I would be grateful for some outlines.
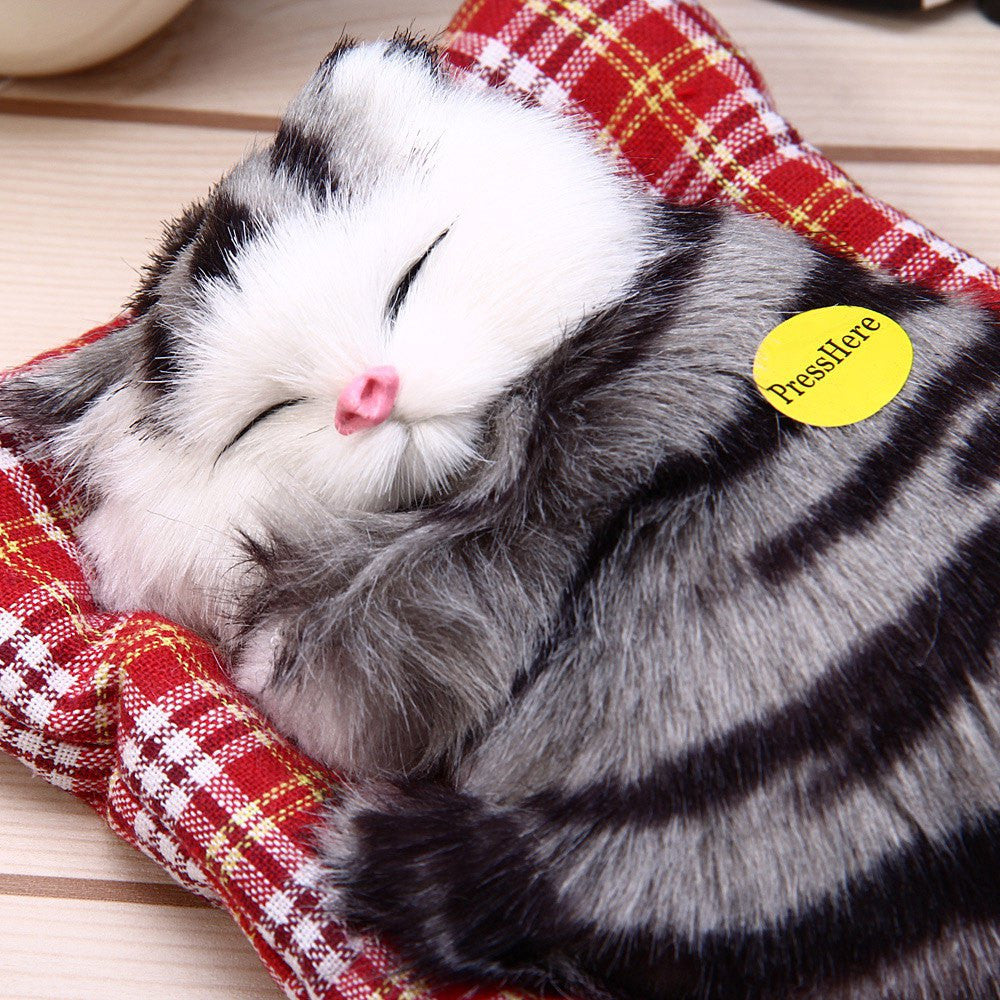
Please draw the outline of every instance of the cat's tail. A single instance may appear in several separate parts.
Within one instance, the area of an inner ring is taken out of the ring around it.
[[[592,979],[581,961],[586,931],[561,915],[544,872],[538,863],[530,814],[516,807],[498,807],[437,784],[370,784],[349,790],[329,808],[318,840],[331,913],[353,929],[374,931],[386,940],[417,972],[437,982],[500,982],[538,991],[556,991],[570,995],[607,998],[612,994]]]

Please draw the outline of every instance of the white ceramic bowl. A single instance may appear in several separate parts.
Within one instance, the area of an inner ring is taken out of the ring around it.
[[[133,47],[165,24],[192,0],[0,0],[0,75],[24,76],[69,72],[99,63]]]

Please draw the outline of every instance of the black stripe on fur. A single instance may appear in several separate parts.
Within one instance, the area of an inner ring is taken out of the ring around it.
[[[683,291],[699,269],[724,214],[714,207],[690,208],[670,207],[660,213],[659,224],[666,244],[676,249],[656,261],[636,278],[632,294],[619,303],[585,320],[578,332],[564,342],[520,390],[535,399],[537,414],[525,451],[524,466],[513,488],[522,508],[537,489],[537,485],[553,478],[548,465],[553,456],[550,441],[552,426],[572,421],[601,423],[590,402],[605,395],[608,384],[622,379],[656,351],[682,306]],[[596,528],[574,576],[567,582],[553,625],[530,666],[518,674],[513,683],[512,696],[522,695],[544,671],[556,646],[573,631],[581,613],[580,597],[633,516],[634,510],[662,489],[663,467],[659,467],[648,483],[641,484],[623,498],[615,513]],[[692,479],[684,484],[692,488],[695,480],[705,477],[711,461],[670,458],[671,477]],[[766,418],[766,427],[773,431],[776,425],[774,410],[756,396],[749,399],[749,406]],[[723,434],[718,449],[731,448],[735,461],[746,461],[746,452]],[[742,435],[747,424],[741,419],[734,431]],[[447,509],[433,514],[448,516]]]
[[[401,53],[422,60],[425,64],[435,75],[439,75],[441,71],[441,61],[440,52],[429,38],[415,35],[405,31],[401,30],[396,32],[386,48],[387,55]]]
[[[334,857],[335,911],[351,925],[382,933],[419,971],[443,981],[503,982],[529,988],[681,1000],[740,1000],[783,997],[796,988],[839,985],[876,967],[880,961],[911,955],[951,927],[1000,920],[1000,822],[996,813],[958,822],[951,833],[936,841],[917,831],[912,840],[810,907],[790,912],[785,920],[757,931],[704,934],[694,939],[668,929],[644,928],[614,932],[572,912],[556,896],[557,870],[532,863],[532,812],[493,808],[442,787],[419,785],[388,790],[374,807],[354,814],[349,831],[350,855]]]
[[[721,429],[705,455],[668,455],[653,471],[650,477],[630,494],[611,517],[596,529],[577,572],[564,591],[554,623],[529,668],[515,679],[511,695],[519,697],[541,676],[559,646],[577,633],[593,609],[592,585],[599,571],[617,547],[639,541],[631,532],[641,523],[657,520],[658,511],[702,489],[721,489],[728,482],[750,472],[773,456],[783,441],[804,432],[804,425],[786,419],[775,411],[754,389],[746,387],[742,413]],[[642,532],[647,541],[652,540],[648,532]]]
[[[270,160],[272,168],[277,172],[282,171],[292,178],[299,187],[318,201],[326,200],[338,187],[338,176],[330,160],[330,152],[325,141],[319,136],[308,133],[302,126],[287,120],[281,123],[271,149]]]
[[[1000,814],[994,812],[958,821],[950,834],[934,841],[918,830],[911,842],[808,909],[793,913],[782,925],[743,935],[710,935],[696,942],[676,942],[677,953],[682,956],[700,955],[713,974],[698,1000],[737,1000],[793,988],[801,982],[835,982],[870,971],[884,958],[911,955],[954,925],[1000,921],[1000,840]],[[667,949],[672,942],[650,935],[648,948]]]
[[[605,394],[609,383],[642,362],[656,348],[677,317],[685,288],[695,276],[724,216],[722,211],[713,207],[687,208],[668,206],[659,214],[658,223],[664,244],[671,248],[636,277],[631,292],[621,301],[586,319],[576,333],[561,344],[533,377],[531,390],[537,395],[539,416],[528,453],[541,456],[550,452],[550,425],[576,412],[585,417],[589,399]]]
[[[542,674],[559,644],[575,633],[590,611],[589,584],[628,529],[649,511],[705,488],[722,489],[726,483],[748,473],[772,457],[786,439],[806,432],[805,425],[783,418],[748,384],[743,393],[742,412],[719,430],[705,454],[666,455],[645,482],[638,484],[611,515],[596,527],[578,570],[564,590],[554,622],[529,667],[516,677],[511,692],[516,697],[524,694]],[[669,257],[637,281],[637,301],[659,303],[656,316],[637,308],[634,314],[620,306],[588,320],[579,334],[557,351],[541,376],[539,409],[542,415],[529,453],[545,454],[549,428],[546,414],[566,414],[585,407],[586,393],[600,390],[644,358],[674,319],[684,285],[692,279],[723,215],[715,209],[679,209],[672,207],[663,212],[662,223],[670,241],[681,237],[688,245],[675,257]],[[815,296],[812,289],[798,292],[786,313],[798,312],[803,295]],[[593,351],[593,363],[587,363],[587,351]],[[572,354],[568,364],[562,354]]]
[[[159,299],[159,287],[163,278],[175,264],[178,256],[194,239],[204,219],[206,209],[202,203],[196,203],[186,209],[182,215],[167,226],[161,245],[153,254],[143,271],[143,277],[139,287],[126,306],[140,317],[150,311]]]
[[[991,668],[990,651],[1000,630],[1000,517],[996,517],[966,539],[899,618],[880,629],[842,661],[831,666],[806,692],[763,718],[746,723],[681,756],[665,760],[649,774],[633,782],[599,781],[568,794],[555,791],[539,793],[528,803],[557,825],[583,818],[590,824],[615,826],[664,824],[679,816],[702,816],[712,809],[738,801],[811,756],[819,758],[812,793],[818,809],[830,795],[842,795],[851,784],[874,779],[901,758],[963,697],[975,700],[969,680],[985,677]]]
[[[432,978],[483,980],[509,976],[540,990],[553,984],[543,970],[549,955],[560,947],[556,903],[540,880],[536,897],[523,891],[534,880],[520,829],[511,817],[485,807],[474,798],[431,784],[392,789],[383,809],[368,809],[352,817],[349,835],[356,845],[345,869],[334,878],[339,893],[338,916],[354,927],[378,930]],[[470,906],[465,889],[475,894],[486,889],[479,905]],[[457,959],[468,956],[467,965],[441,959],[442,951]]]
[[[525,508],[539,497],[559,501],[542,485],[561,475],[552,464],[566,459],[559,449],[551,448],[553,428],[578,426],[573,432],[591,426],[598,430],[605,414],[595,413],[595,407],[607,406],[607,384],[635,377],[640,383],[644,376],[635,370],[659,345],[681,306],[683,291],[699,267],[706,247],[724,214],[716,208],[664,206],[659,221],[666,245],[672,247],[636,277],[631,293],[614,305],[586,318],[575,332],[565,340],[529,376],[511,389],[510,396],[526,398],[533,413],[533,424],[524,446],[519,468],[504,491],[485,500],[445,502],[428,511],[427,520],[442,523],[492,525],[506,519],[519,520]],[[509,399],[505,397],[495,406],[495,413],[503,413]]]
[[[959,410],[995,386],[1000,375],[1000,327],[995,327],[967,348],[960,358],[946,367],[898,411],[883,441],[863,456],[849,477],[816,503],[787,530],[757,547],[749,561],[764,580],[776,586],[813,562],[840,539],[859,530],[867,530],[889,506],[926,456],[940,445],[952,419]],[[879,302],[872,307],[885,311]]]
[[[164,392],[172,385],[180,371],[180,342],[164,319],[155,311],[146,316],[144,339],[146,354],[145,375],[147,384],[159,392]]]
[[[343,55],[353,49],[358,45],[357,40],[349,36],[344,33],[333,48],[324,58],[318,70],[327,75],[331,72]]]
[[[241,248],[259,235],[263,228],[262,221],[246,206],[238,202],[226,191],[220,191],[214,197],[206,209],[204,220],[190,254],[190,272],[195,281],[206,281],[214,279],[233,280],[232,267],[233,258]]]
[[[727,483],[752,471],[775,455],[782,442],[809,430],[798,422],[787,420],[762,401],[757,390],[747,389],[743,412],[719,432],[705,455],[667,456],[646,482],[639,486],[612,517],[597,529],[578,573],[565,590],[554,626],[528,670],[516,677],[513,694],[523,694],[541,673],[559,643],[575,632],[591,607],[585,591],[597,571],[631,525],[662,504],[674,502],[701,489],[723,490]],[[786,317],[826,305],[863,301],[891,316],[941,300],[933,293],[886,279],[853,263],[823,255],[782,313]],[[668,215],[673,231],[697,238],[711,233],[711,227],[699,213],[669,210]],[[562,399],[556,392],[550,406],[569,407],[579,387],[564,380],[569,386]],[[599,373],[598,379],[610,378],[613,371],[638,359],[614,360],[608,370]],[[651,291],[648,285],[643,295],[667,294],[667,302],[675,301],[668,288]],[[849,496],[854,500],[859,492],[856,488]],[[603,331],[603,338],[609,338],[612,331]]]
[[[907,312],[945,301],[944,296],[910,283],[892,280],[853,261],[818,253],[818,261],[799,291],[797,305],[789,315],[802,311],[836,305],[857,305],[874,309],[899,322]]]
[[[995,481],[1000,473],[1000,410],[995,409],[982,414],[966,434],[964,442],[956,451],[954,458],[953,474],[956,482],[963,490],[972,491],[983,489]]]

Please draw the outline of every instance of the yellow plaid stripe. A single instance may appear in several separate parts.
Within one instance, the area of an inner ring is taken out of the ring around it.
[[[453,35],[466,30],[468,26],[488,0],[469,0],[469,2],[464,3],[452,20],[449,35]]]
[[[234,688],[206,672],[201,659],[210,648],[199,641],[200,649],[195,649],[189,636],[181,629],[166,620],[150,619],[144,628],[129,637],[126,655],[118,666],[125,677],[137,659],[153,652],[169,651],[191,681],[203,689],[212,701],[220,704],[236,719],[247,727],[265,748],[295,775],[296,781],[306,787],[314,801],[322,801],[330,778],[315,765],[303,765],[303,759],[293,753],[270,727],[261,725],[259,718],[236,693]],[[136,624],[133,617],[122,624]]]
[[[78,635],[90,641],[98,634],[92,625],[86,621],[78,599],[62,579],[54,575],[29,555],[29,551],[40,544],[53,542],[44,532],[36,531],[23,537],[17,537],[29,528],[39,527],[33,516],[0,523],[0,562],[14,574],[28,579],[34,587],[45,592],[71,622]]]
[[[215,868],[220,884],[224,884],[235,869],[245,858],[245,851],[248,845],[259,843],[269,834],[280,831],[281,824],[302,810],[302,800],[298,797],[275,812],[268,811],[270,806],[276,801],[299,790],[304,784],[294,775],[285,781],[269,788],[264,794],[235,810],[228,821],[215,832],[206,848],[205,859],[207,863],[215,861],[222,855]],[[233,833],[242,829],[244,834],[234,842],[230,842]],[[311,807],[321,796],[309,803]]]
[[[839,176],[830,179],[804,204],[793,204],[753,173],[677,95],[677,89],[731,57],[738,56],[738,50],[712,40],[710,47],[689,43],[655,64],[610,22],[598,16],[582,0],[527,0],[526,6],[538,16],[543,17],[603,59],[627,82],[629,88],[601,132],[601,141],[619,150],[649,118],[655,117],[695,161],[702,173],[722,188],[730,199],[750,211],[764,211],[752,203],[751,194],[766,200],[797,225],[847,254],[856,255],[858,251],[828,228],[827,223],[838,208],[832,207],[816,220],[809,215],[808,206],[832,187],[845,191],[845,201],[859,189],[847,179]],[[697,51],[699,59],[671,80],[664,75],[681,57]],[[463,10],[457,19],[458,26],[469,23],[482,4],[474,4]],[[668,120],[663,109],[669,108],[684,124]],[[702,153],[702,146],[711,147],[711,155]],[[623,51],[629,59],[622,58],[615,49]],[[727,172],[732,173],[738,181],[729,179]]]

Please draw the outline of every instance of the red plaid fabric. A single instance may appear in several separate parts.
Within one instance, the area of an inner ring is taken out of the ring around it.
[[[864,191],[803,138],[776,110],[760,74],[701,5],[677,0],[467,0],[452,22],[449,50],[452,61],[488,84],[504,86],[550,108],[583,116],[602,142],[622,157],[624,163],[664,198],[683,203],[728,202],[748,211],[769,216],[833,250],[939,291],[968,292],[984,303],[1000,306],[1000,274]]]
[[[80,796],[104,817],[113,830],[168,870],[182,885],[229,910],[289,997],[358,1000],[414,1000],[498,996],[475,988],[432,991],[396,968],[390,954],[377,942],[346,934],[320,912],[309,830],[320,802],[337,787],[334,779],[287,744],[231,685],[214,651],[201,640],[158,616],[101,612],[92,605],[73,538],[74,509],[42,469],[26,464],[9,441],[0,444],[0,745],[54,784]],[[939,290],[962,290],[1000,306],[1000,275],[867,194],[801,139],[774,109],[757,72],[696,3],[641,0],[469,0],[454,19],[448,51],[453,63],[487,84],[509,87],[544,105],[584,115],[600,138],[656,190],[680,202],[724,200],[790,225],[834,249]]]

